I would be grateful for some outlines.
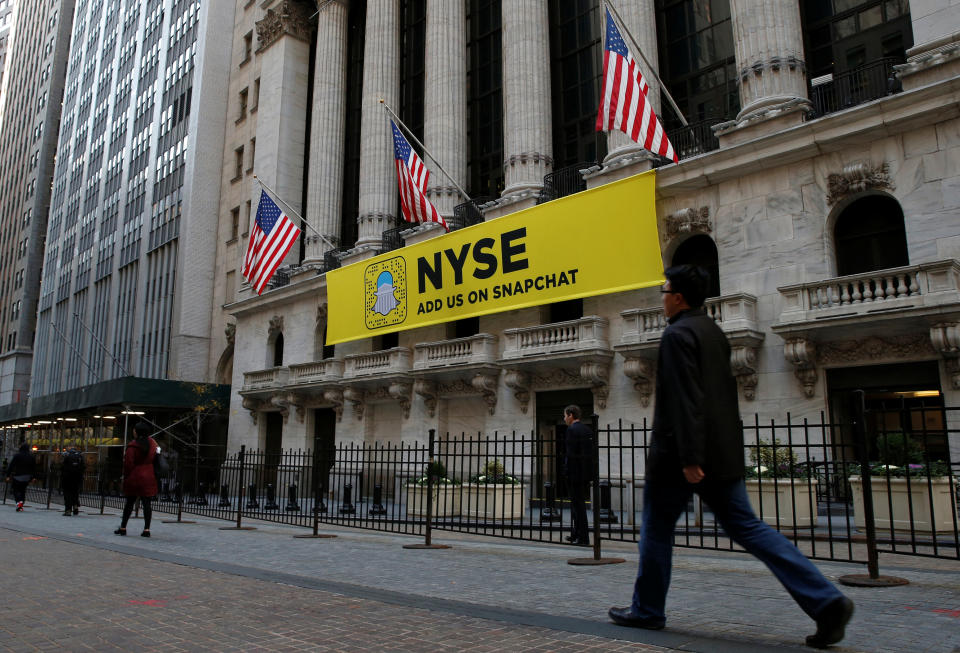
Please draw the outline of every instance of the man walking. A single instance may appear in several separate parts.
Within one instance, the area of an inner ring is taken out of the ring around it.
[[[581,409],[576,405],[569,405],[564,410],[564,422],[567,426],[565,437],[565,473],[570,497],[572,530],[566,540],[580,546],[590,546],[589,531],[585,503],[591,479],[592,443],[593,434],[590,428],[581,422]]]
[[[85,471],[85,463],[82,454],[74,447],[70,447],[64,457],[61,470],[61,488],[64,499],[64,516],[77,515],[79,511],[79,496]]]
[[[674,527],[694,491],[708,504],[728,536],[767,565],[803,610],[816,621],[817,631],[806,639],[807,645],[821,649],[842,639],[854,606],[791,542],[756,517],[747,498],[744,482],[743,438],[738,409],[737,385],[730,369],[730,346],[722,331],[702,308],[709,277],[702,268],[686,265],[665,270],[666,282],[661,291],[668,325],[661,338],[658,360],[652,442],[647,462],[639,568],[630,607],[610,609],[609,616],[616,624],[656,630],[664,628],[666,620],[664,609],[670,579]]]

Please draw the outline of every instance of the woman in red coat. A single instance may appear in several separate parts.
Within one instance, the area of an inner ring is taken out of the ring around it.
[[[114,533],[125,537],[127,523],[133,510],[136,500],[140,498],[144,517],[144,529],[140,536],[150,537],[150,526],[152,514],[151,502],[158,492],[154,468],[154,461],[158,447],[156,441],[149,436],[151,426],[145,422],[139,422],[134,427],[135,439],[128,443],[124,457],[124,472],[122,489],[126,498],[120,527]]]

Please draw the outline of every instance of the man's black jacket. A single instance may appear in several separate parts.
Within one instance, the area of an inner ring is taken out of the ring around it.
[[[593,455],[593,437],[592,430],[580,421],[576,421],[569,425],[566,430],[564,443],[566,456],[565,465],[566,474],[569,481],[574,482],[589,482],[593,477],[592,469]]]
[[[739,415],[737,385],[730,368],[730,347],[725,335],[712,319],[700,308],[684,311],[672,317],[661,338],[656,377],[656,399],[648,477],[669,480],[682,479],[682,467],[699,464],[708,480],[729,480],[741,478],[745,468],[743,438]]]

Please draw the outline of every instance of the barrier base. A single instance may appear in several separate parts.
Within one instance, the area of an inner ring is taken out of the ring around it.
[[[580,566],[592,566],[614,564],[624,563],[626,559],[618,558],[602,558],[598,559],[592,558],[575,558],[573,559],[568,559],[567,563],[571,565]]]
[[[852,574],[839,577],[839,582],[844,585],[856,587],[885,587],[900,586],[909,584],[908,580],[903,578],[890,576],[880,575],[876,578],[872,578],[867,574]]]

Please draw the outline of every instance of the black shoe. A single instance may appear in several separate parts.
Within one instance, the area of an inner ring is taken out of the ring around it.
[[[589,539],[583,539],[573,542],[573,544],[577,546],[588,547],[592,546],[589,540]]]
[[[622,608],[613,607],[607,612],[610,618],[616,625],[653,630],[660,630],[664,628],[666,620],[649,617],[643,617],[632,614],[630,607]]]
[[[119,528],[114,531],[114,534],[121,536],[126,536],[126,528]]]
[[[570,542],[571,543],[575,541],[577,539],[572,535],[568,536],[567,536],[564,538],[566,542]]]
[[[816,633],[807,637],[806,642],[807,646],[818,648],[825,648],[842,640],[845,634],[845,627],[853,615],[854,609],[854,603],[848,598],[843,596],[831,602],[816,619],[817,627]]]
[[[69,510],[65,510],[63,514],[63,516],[71,516],[71,512]]]
[[[141,533],[141,537],[144,537],[149,538],[151,535],[149,530],[145,530]]]
[[[79,513],[79,509],[75,507],[72,512],[73,515],[78,515]]]

